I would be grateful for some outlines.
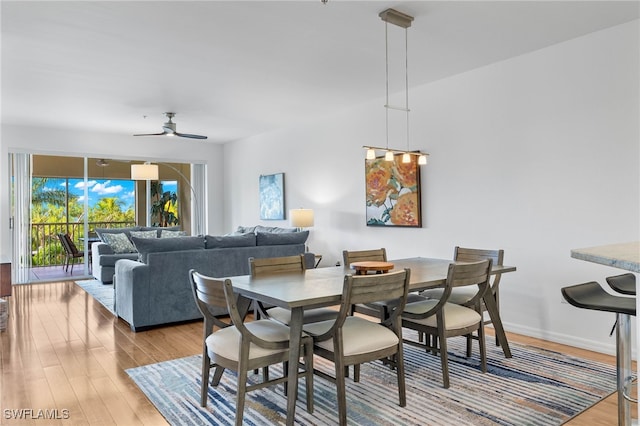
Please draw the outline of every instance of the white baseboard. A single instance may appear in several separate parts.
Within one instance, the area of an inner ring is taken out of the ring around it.
[[[615,334],[612,336],[607,335],[599,340],[593,340],[581,338],[569,335],[545,331],[516,324],[503,323],[504,329],[510,332],[562,344],[610,355],[616,356],[616,347]],[[632,359],[637,359],[635,345],[632,348]]]

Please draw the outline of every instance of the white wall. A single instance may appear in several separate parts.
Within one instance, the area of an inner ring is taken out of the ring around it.
[[[9,198],[8,168],[8,152],[23,152],[55,155],[84,156],[100,158],[179,162],[206,164],[208,171],[207,193],[209,200],[220,200],[222,196],[222,158],[223,146],[185,139],[137,138],[127,135],[101,134],[86,132],[3,125],[0,144],[0,262],[11,262],[11,231],[8,225],[10,214],[8,202]],[[209,208],[207,217],[209,233],[221,233],[223,221],[222,212],[215,208]]]
[[[258,175],[284,172],[287,208],[305,207],[315,209],[315,223],[309,242],[310,250],[324,255],[323,265],[328,266],[341,259],[341,250],[386,247],[391,258],[422,256],[451,258],[455,246],[505,249],[505,263],[517,266],[518,271],[502,277],[502,316],[507,330],[615,354],[613,338],[607,337],[614,320],[613,315],[577,309],[561,302],[560,287],[592,280],[604,282],[604,277],[624,272],[570,258],[570,249],[640,239],[639,59],[638,20],[411,90],[411,147],[431,153],[430,163],[422,168],[423,229],[371,228],[365,226],[364,155],[362,144],[384,146],[384,111],[382,99],[315,122],[225,145],[224,214],[226,230],[258,223]],[[396,147],[405,148],[402,134]],[[267,223],[286,226],[286,220]]]

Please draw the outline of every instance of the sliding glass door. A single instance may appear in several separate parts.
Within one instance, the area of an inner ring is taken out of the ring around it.
[[[192,235],[206,234],[206,166],[162,162],[159,182],[131,181],[131,161],[92,158],[12,153],[11,195],[13,242],[13,283],[22,283],[57,280],[91,276],[90,263],[90,243],[95,240],[95,228],[124,227],[148,224],[158,226],[178,225]],[[68,259],[61,238],[66,233],[79,250],[84,252],[84,257]],[[155,198],[151,198],[148,190],[153,184],[165,186]],[[74,269],[63,267],[67,261],[74,262]]]

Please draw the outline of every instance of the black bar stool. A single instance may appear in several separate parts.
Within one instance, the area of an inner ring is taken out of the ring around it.
[[[636,295],[636,279],[634,274],[630,273],[626,273],[624,274],[606,278],[607,282],[613,290],[619,293],[627,295]]]
[[[616,313],[616,354],[618,405],[618,425],[623,426],[631,425],[630,394],[628,390],[632,380],[631,369],[631,337],[630,316],[636,316],[636,302],[635,297],[625,297],[609,294],[596,282],[592,282],[561,288],[563,296],[570,304],[580,308]],[[628,282],[628,278],[610,277],[606,281],[615,289],[614,285]],[[635,293],[635,276],[631,274],[624,274],[624,276],[630,275],[634,277],[634,295]],[[628,283],[620,288],[628,288]]]

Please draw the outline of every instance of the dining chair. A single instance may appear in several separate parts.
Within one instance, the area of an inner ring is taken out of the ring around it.
[[[385,247],[378,249],[372,249],[352,251],[348,250],[343,250],[343,260],[345,267],[350,267],[351,264],[355,262],[370,261],[376,261],[387,262],[387,255]],[[353,312],[357,312],[376,317],[382,320],[388,316],[388,309],[385,301],[380,301],[373,303],[353,305]],[[425,298],[415,293],[409,293],[407,299],[407,303],[411,303],[423,300]]]
[[[221,280],[203,275],[191,269],[189,275],[195,299],[204,318],[203,351],[201,378],[201,406],[206,406],[208,394],[210,368],[216,368],[210,385],[217,387],[226,368],[237,372],[237,396],[235,425],[242,425],[246,393],[255,390],[281,383],[287,383],[287,368],[283,368],[283,376],[271,379],[266,375],[260,383],[248,384],[248,371],[280,363],[287,364],[289,355],[290,328],[278,322],[268,319],[245,322],[241,312],[248,309],[249,301],[234,294],[231,279]],[[301,353],[304,358],[304,369],[300,374],[305,375],[307,412],[313,413],[313,340],[309,335],[303,335],[301,341]],[[219,307],[226,306],[230,315],[232,324],[225,324],[211,314],[208,307]],[[213,332],[213,325],[217,325],[220,329]]]
[[[259,277],[269,275],[273,275],[291,273],[299,273],[304,274],[306,270],[304,253],[300,255],[266,258],[249,258],[250,273],[252,277]],[[265,318],[272,318],[288,326],[291,320],[291,311],[287,309],[279,307],[275,307],[265,308],[263,304],[258,301],[254,301],[256,315]],[[303,322],[308,323],[337,318],[338,313],[337,309],[325,308],[304,309],[303,318]]]
[[[313,371],[318,375],[335,383],[337,390],[339,425],[346,425],[346,392],[344,371],[349,366],[382,359],[393,366],[397,375],[399,402],[400,407],[406,406],[406,398],[402,331],[400,315],[405,305],[410,281],[410,269],[404,269],[383,274],[354,276],[350,274],[345,276],[339,314],[337,319],[303,325],[303,331],[314,338],[314,354],[334,362],[335,372],[334,376],[318,370]],[[381,322],[370,321],[362,317],[350,315],[352,304],[367,303],[381,300],[394,301],[389,303],[389,316]]]
[[[430,352],[440,354],[444,388],[449,388],[449,379],[447,345],[447,338],[457,336],[468,336],[474,332],[478,333],[481,367],[482,373],[486,372],[486,352],[481,304],[483,295],[488,290],[492,259],[486,259],[481,261],[468,263],[451,263],[448,268],[447,278],[441,297],[437,299],[427,299],[421,302],[407,304],[402,315],[402,326],[435,337],[435,339],[425,339],[424,343],[408,340],[404,342],[408,344],[425,348]],[[473,289],[474,294],[465,306],[449,302],[453,289],[464,288]],[[471,356],[467,351],[467,357]]]
[[[454,250],[454,261],[467,262],[476,262],[481,260],[492,259],[492,265],[503,265],[504,254],[504,250],[500,249],[483,249],[465,248],[456,246]],[[474,288],[454,288],[448,302],[469,306],[469,302],[475,293]],[[490,282],[489,286],[491,293],[496,301],[496,305],[499,313],[499,287],[501,274],[495,274]],[[421,295],[432,299],[436,299],[440,298],[443,292],[442,288],[427,289],[420,293]],[[484,314],[487,310],[484,302],[481,303],[484,326],[492,323],[490,318]],[[469,337],[467,343],[467,357],[471,354],[471,337]],[[495,340],[496,346],[499,346],[499,341],[496,335]]]
[[[64,263],[65,271],[68,271],[70,263],[71,265],[71,275],[73,272],[73,267],[75,263],[74,259],[80,258],[84,258],[84,251],[79,251],[77,247],[72,240],[69,234],[63,233],[57,234],[62,246],[65,253],[65,259]]]

